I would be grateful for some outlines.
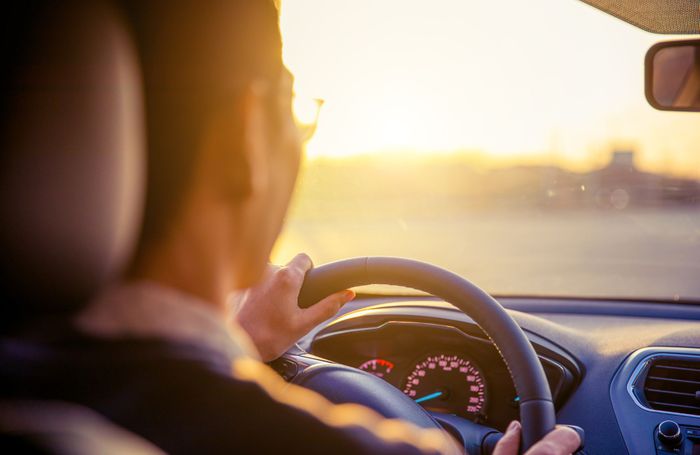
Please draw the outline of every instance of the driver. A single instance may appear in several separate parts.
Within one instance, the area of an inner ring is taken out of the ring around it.
[[[77,327],[95,342],[94,356],[86,368],[104,367],[104,375],[66,370],[66,377],[88,378],[70,398],[86,404],[171,453],[395,453],[459,453],[457,445],[443,431],[419,429],[401,421],[386,419],[358,405],[333,405],[311,391],[288,385],[262,362],[277,358],[310,329],[330,317],[355,296],[350,290],[333,294],[307,309],[298,308],[297,297],[306,272],[313,266],[308,256],[301,254],[282,267],[268,265],[267,258],[280,231],[296,179],[301,157],[299,135],[291,111],[293,77],[282,63],[278,13],[271,0],[165,1],[123,0],[123,6],[134,33],[143,69],[146,100],[149,159],[147,200],[141,241],[127,280],[103,293],[76,317]],[[579,446],[578,434],[560,426],[527,453],[569,454]],[[497,455],[517,454],[521,427],[513,421],[496,449]],[[241,291],[234,303],[229,297],[233,291]]]

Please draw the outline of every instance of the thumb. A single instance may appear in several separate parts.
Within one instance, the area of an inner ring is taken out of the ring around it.
[[[509,425],[505,433],[496,446],[493,455],[517,455],[519,452],[520,442],[521,424],[517,421],[512,421]]]
[[[302,311],[302,323],[306,331],[310,330],[317,325],[335,315],[343,305],[355,298],[355,292],[351,290],[345,290],[331,295]]]

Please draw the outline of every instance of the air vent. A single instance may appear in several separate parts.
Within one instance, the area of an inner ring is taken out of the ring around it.
[[[648,407],[655,410],[696,415],[700,415],[700,359],[692,359],[685,357],[674,358],[667,356],[652,359],[643,386],[644,397]]]

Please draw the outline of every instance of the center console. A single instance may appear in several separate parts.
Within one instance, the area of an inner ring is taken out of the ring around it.
[[[636,351],[627,358],[615,375],[611,384],[610,397],[628,453],[636,455],[650,454],[667,455],[700,455],[700,348],[651,347]]]

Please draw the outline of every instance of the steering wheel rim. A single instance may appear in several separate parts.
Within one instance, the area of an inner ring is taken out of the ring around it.
[[[337,291],[353,287],[372,284],[396,285],[416,289],[440,298],[456,307],[472,318],[484,331],[491,340],[507,366],[520,400],[519,410],[522,429],[522,451],[526,451],[554,428],[556,423],[555,412],[550,389],[545,373],[535,351],[523,331],[500,304],[486,292],[462,277],[439,267],[415,260],[389,257],[361,257],[326,264],[312,269],[307,273],[299,298],[299,306],[306,307]]]

